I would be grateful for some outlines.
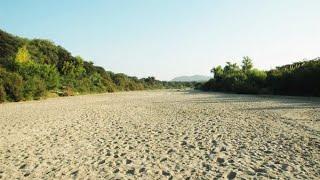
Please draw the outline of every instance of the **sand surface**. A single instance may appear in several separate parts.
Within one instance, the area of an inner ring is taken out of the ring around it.
[[[316,98],[238,95],[215,93],[203,93],[191,91],[143,91],[139,92],[130,92],[47,99],[48,100],[0,104],[0,179],[26,178],[49,179],[185,179],[242,178],[257,179],[281,178],[320,179],[320,100]]]

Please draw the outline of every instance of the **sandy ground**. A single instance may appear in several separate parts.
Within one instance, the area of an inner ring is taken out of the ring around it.
[[[26,178],[51,179],[197,179],[241,178],[257,179],[283,178],[320,179],[320,100],[316,98],[280,97],[273,96],[269,97],[244,95],[236,95],[217,93],[204,93],[188,91],[143,91],[109,94],[91,95],[50,99],[39,101],[0,104],[0,179]]]

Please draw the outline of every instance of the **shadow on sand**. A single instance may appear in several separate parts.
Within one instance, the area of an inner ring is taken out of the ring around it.
[[[187,103],[206,103],[210,104],[219,103],[255,103],[264,102],[279,103],[279,105],[273,106],[260,107],[252,108],[248,108],[245,110],[264,110],[297,109],[308,108],[312,109],[316,108],[320,108],[320,97],[311,97],[289,96],[267,95],[256,95],[240,94],[236,94],[217,92],[206,92],[195,90],[186,90],[180,92],[191,95],[200,94],[207,95],[201,98],[193,98],[189,100],[182,102]],[[180,101],[175,101],[178,102]]]

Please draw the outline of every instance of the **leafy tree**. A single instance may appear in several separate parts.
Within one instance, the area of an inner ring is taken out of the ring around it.
[[[214,78],[221,79],[223,78],[223,72],[224,74],[223,69],[220,65],[216,67],[211,70],[211,74],[212,72],[214,76]]]
[[[31,57],[27,49],[27,46],[25,45],[23,46],[22,47],[18,49],[18,51],[16,55],[16,59],[15,57],[16,61],[17,61],[21,63],[24,63],[30,61]]]
[[[251,59],[247,56],[245,56],[244,58],[243,56],[242,65],[242,69],[245,73],[246,72],[252,69],[253,68],[253,64]]]

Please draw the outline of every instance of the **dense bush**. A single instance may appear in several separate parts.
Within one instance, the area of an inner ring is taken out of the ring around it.
[[[217,66],[210,71],[214,74],[214,78],[209,80],[209,81],[198,87],[203,90],[226,91],[240,93],[245,93],[258,94],[256,93],[266,94],[273,93],[271,94],[295,95],[320,96],[320,58],[309,61],[305,61],[283,66],[267,71],[261,71],[257,69],[253,69],[253,65],[251,59],[247,57],[244,57],[241,68],[236,64],[229,63],[228,61],[226,67]]]
[[[41,79],[45,82],[46,89],[51,90],[53,90],[59,86],[60,78],[60,76],[55,67],[51,65],[34,63],[35,62],[29,62],[25,63],[19,63],[18,73],[19,71],[19,73],[24,79],[25,80],[31,79],[36,76],[37,77]]]
[[[4,102],[6,99],[6,93],[4,88],[1,82],[0,84],[0,103]]]
[[[24,42],[24,40],[20,38],[7,33],[1,30],[0,31],[0,56],[3,58],[15,57],[18,50],[18,48],[22,46]]]
[[[23,94],[25,99],[38,99],[46,94],[46,85],[44,81],[40,78],[36,76],[25,81],[23,90]]]
[[[19,101],[23,99],[23,92],[22,94],[23,86],[23,82],[22,78],[19,74],[15,73],[8,72],[4,69],[1,69],[0,67],[0,78],[2,82],[3,88],[4,88],[7,99],[7,100],[12,101]]]
[[[275,69],[268,72],[267,83],[271,91],[275,94],[280,94],[295,95],[320,96],[320,58],[309,61],[305,61],[279,67]]]

